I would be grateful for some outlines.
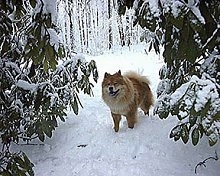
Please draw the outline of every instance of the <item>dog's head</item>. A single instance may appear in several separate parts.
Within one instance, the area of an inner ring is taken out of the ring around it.
[[[104,78],[102,84],[102,89],[103,93],[109,95],[111,97],[116,97],[124,90],[125,86],[125,82],[122,75],[121,76],[121,72],[119,69],[119,71],[115,73],[112,75],[106,72],[104,76]]]

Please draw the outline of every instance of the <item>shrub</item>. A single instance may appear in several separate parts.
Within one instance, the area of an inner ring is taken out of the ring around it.
[[[86,62],[81,55],[73,53],[64,46],[58,36],[59,29],[57,29],[54,19],[54,12],[51,8],[55,8],[56,4],[50,4],[50,11],[46,7],[50,1],[23,1],[0,1],[0,41],[1,45],[0,58],[0,132],[2,145],[2,149],[0,153],[0,175],[33,175],[33,165],[24,152],[20,152],[16,153],[11,150],[11,144],[17,144],[24,142],[28,143],[36,138],[43,142],[46,137],[52,137],[53,132],[58,125],[59,119],[65,121],[66,111],[70,105],[76,115],[81,104],[78,94],[81,91],[86,94],[92,95],[92,89],[93,85],[89,79],[91,76],[96,83],[99,75],[98,74],[95,61]]]
[[[118,0],[119,8],[119,14],[124,14],[126,8],[134,7],[135,11],[135,24],[138,24],[146,30],[154,33],[153,38],[150,42],[149,49],[153,49],[157,52],[160,52],[160,45],[164,47],[163,55],[165,64],[161,69],[159,74],[161,81],[158,86],[157,94],[158,98],[154,111],[160,118],[165,119],[171,115],[176,116],[180,122],[172,129],[170,135],[175,141],[181,139],[186,144],[189,140],[191,136],[192,145],[197,145],[201,137],[205,135],[208,136],[209,144],[212,146],[218,142],[220,134],[220,84],[219,74],[220,56],[220,41],[219,43],[220,29],[219,19],[220,13],[220,1],[216,0],[200,0],[190,1],[184,0],[152,1],[148,0],[144,1],[140,0],[135,1],[124,1]]]

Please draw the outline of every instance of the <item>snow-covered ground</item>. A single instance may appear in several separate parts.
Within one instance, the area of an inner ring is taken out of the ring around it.
[[[90,56],[85,57],[88,59],[93,59],[97,62],[100,78],[98,84],[95,84],[94,90],[94,97],[90,97],[86,95],[80,95],[84,107],[76,117],[70,110],[65,123],[61,123],[54,133],[52,139],[47,139],[44,145],[20,146],[26,153],[35,165],[34,169],[36,176],[193,176],[195,167],[199,162],[211,156],[215,156],[215,149],[220,154],[220,145],[209,148],[208,143],[204,138],[195,148],[190,142],[185,146],[181,141],[175,142],[169,138],[169,133],[171,129],[177,123],[176,118],[171,117],[166,120],[162,120],[152,114],[152,109],[149,117],[144,116],[141,110],[138,114],[139,120],[134,129],[128,129],[125,119],[122,121],[119,132],[115,133],[112,127],[113,124],[109,109],[104,103],[101,98],[101,83],[105,72],[113,73],[121,69],[122,73],[128,70],[134,70],[142,73],[148,76],[151,81],[151,89],[155,92],[159,81],[158,72],[163,63],[161,59],[153,52],[148,53],[148,55],[144,53],[143,48],[139,48],[129,50],[125,50],[114,53],[107,53],[103,55],[94,57]],[[219,176],[220,170],[220,161],[208,160],[205,167],[198,167],[197,172],[197,176]]]

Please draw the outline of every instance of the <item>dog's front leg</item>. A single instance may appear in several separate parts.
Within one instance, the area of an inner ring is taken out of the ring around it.
[[[111,112],[114,123],[114,128],[115,132],[118,132],[119,130],[119,124],[121,119],[121,115],[119,114],[115,114]]]

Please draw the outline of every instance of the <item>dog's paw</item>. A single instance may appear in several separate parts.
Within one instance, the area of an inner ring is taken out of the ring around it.
[[[149,116],[149,111],[145,112],[144,113],[145,117],[146,115]]]
[[[119,130],[119,128],[114,127],[115,132],[118,132]]]
[[[134,125],[128,125],[128,128],[133,129],[134,127]]]

